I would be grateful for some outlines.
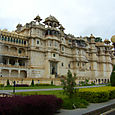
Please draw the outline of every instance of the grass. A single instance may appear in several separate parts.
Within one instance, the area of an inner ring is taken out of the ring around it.
[[[69,109],[82,108],[86,108],[88,104],[88,102],[86,100],[82,99],[81,99],[78,97],[74,97],[70,99],[71,98],[68,98],[64,93],[63,95],[63,90],[57,90],[55,91],[39,91],[25,92],[17,92],[16,95],[20,95],[24,96],[31,95],[55,95],[57,97],[62,99],[63,101],[63,103],[62,108],[65,109]]]
[[[37,86],[31,87],[32,86],[28,87],[15,87],[16,90],[29,89],[43,89],[56,88],[62,88],[62,86]],[[13,88],[13,86],[9,87],[0,87],[0,90],[12,90]]]

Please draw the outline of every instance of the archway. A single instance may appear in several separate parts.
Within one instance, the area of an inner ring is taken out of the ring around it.
[[[11,73],[11,77],[18,77],[18,71],[16,70],[12,70]]]
[[[20,73],[20,77],[23,78],[27,78],[27,71],[23,70],[21,70]]]
[[[1,77],[9,77],[9,70],[5,69],[1,70]]]

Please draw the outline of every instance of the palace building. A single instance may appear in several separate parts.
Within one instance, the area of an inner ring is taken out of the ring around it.
[[[106,39],[107,40],[101,41],[103,40],[99,37],[94,37],[92,34],[88,37],[76,37],[73,35],[64,33],[64,29],[65,29],[55,17],[50,15],[51,16],[47,17],[41,24],[41,20],[40,16],[36,16],[35,20],[28,23],[26,23],[23,27],[21,23],[16,26],[17,29],[13,32],[9,32],[6,30],[0,30],[0,79],[5,80],[9,79],[9,80],[13,81],[14,80],[18,83],[24,82],[25,83],[29,83],[33,78],[36,82],[40,81],[44,83],[50,83],[51,80],[54,80],[55,84],[60,84],[60,78],[67,75],[66,74],[69,69],[72,73],[77,75],[77,82],[86,80],[87,79],[96,83],[105,83],[109,82],[110,75],[112,70],[113,64],[115,64],[115,57],[113,54],[112,48],[114,48],[110,45],[110,41]]]

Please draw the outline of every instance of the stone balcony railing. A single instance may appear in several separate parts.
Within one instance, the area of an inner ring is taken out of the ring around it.
[[[15,52],[2,52],[4,51],[0,52],[0,55],[7,56],[19,57],[24,58],[28,58],[28,55],[24,53],[23,54],[19,54]]]
[[[13,42],[0,40],[0,42],[4,43],[5,44],[14,45],[27,47],[29,45],[27,44],[15,43]]]
[[[0,62],[0,67],[4,67],[13,68],[27,68],[29,66],[24,66],[16,65],[6,64],[8,65],[1,63]]]

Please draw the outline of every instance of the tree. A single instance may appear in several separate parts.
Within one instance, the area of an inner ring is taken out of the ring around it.
[[[75,81],[76,77],[75,73],[73,77],[72,74],[70,70],[68,70],[67,77],[66,78],[61,80],[63,86],[64,92],[69,98],[72,98],[76,93],[76,89],[74,88],[76,84]]]
[[[10,86],[10,83],[8,78],[7,82],[7,86]]]
[[[34,80],[32,78],[31,86],[34,86]]]
[[[113,68],[110,78],[110,80],[111,86],[115,86],[115,66],[114,64]]]

